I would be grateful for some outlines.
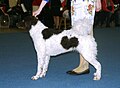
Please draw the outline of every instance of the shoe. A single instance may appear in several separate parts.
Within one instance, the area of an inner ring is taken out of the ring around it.
[[[79,73],[74,71],[68,71],[65,73],[72,75],[80,75],[89,74],[90,72],[90,70],[88,69],[84,71]]]

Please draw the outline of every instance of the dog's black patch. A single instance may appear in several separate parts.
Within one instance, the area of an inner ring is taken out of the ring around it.
[[[61,41],[61,46],[62,44],[63,48],[68,49],[70,48],[69,40],[67,36],[64,36]]]
[[[47,39],[53,35],[53,31],[52,33],[51,29],[47,28],[42,31],[43,39]]]
[[[64,30],[57,29],[47,28],[43,30],[42,33],[44,39],[48,39],[49,38],[54,34],[58,34],[62,32]]]
[[[74,47],[73,48],[78,46],[79,43],[78,38],[74,37],[73,37],[71,38],[70,39],[70,47]]]
[[[68,38],[67,36],[64,36],[61,41],[61,45],[64,46],[62,47],[66,49],[73,48],[77,47],[79,43],[78,38],[74,37],[73,37],[69,39]]]

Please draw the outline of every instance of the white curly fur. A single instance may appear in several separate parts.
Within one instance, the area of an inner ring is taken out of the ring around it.
[[[46,28],[48,27],[44,26],[39,20],[35,26],[32,26],[31,30],[29,31],[34,43],[35,49],[37,53],[37,57],[38,61],[37,71],[36,75],[32,77],[33,80],[37,80],[38,78],[43,77],[46,75],[46,71],[47,71],[50,58],[50,56],[54,56],[70,51],[75,50],[79,52],[87,61],[95,67],[96,71],[94,74],[94,80],[99,80],[101,77],[101,64],[96,60],[97,50],[97,45],[93,36],[89,35],[91,30],[91,24],[88,25],[89,21],[86,20],[86,18],[83,26],[83,23],[79,23],[82,22],[84,21],[78,21],[80,22],[76,24],[71,30],[64,30],[62,33],[56,34],[52,36],[48,39],[43,39],[43,36],[41,32]],[[66,36],[69,38],[74,37],[78,38],[79,44],[76,48],[71,48],[67,50],[63,48],[61,44],[60,45],[62,37],[63,37]],[[85,25],[86,23],[88,26]]]

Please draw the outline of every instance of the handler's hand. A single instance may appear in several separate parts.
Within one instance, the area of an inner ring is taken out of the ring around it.
[[[96,0],[95,4],[95,8],[96,12],[99,12],[102,8],[101,4],[101,0]]]
[[[40,14],[40,11],[38,10],[35,11],[31,14],[36,17],[37,16]]]

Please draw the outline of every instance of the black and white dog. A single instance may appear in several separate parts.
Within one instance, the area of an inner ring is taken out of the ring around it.
[[[90,24],[89,20],[85,19],[83,20],[79,20],[70,30],[66,30],[62,31],[60,30],[50,29],[47,27],[42,23],[34,17],[29,17],[27,20],[28,23],[27,28],[30,28],[30,30],[29,32],[34,44],[35,49],[37,53],[37,58],[38,62],[37,71],[36,75],[32,77],[32,80],[36,80],[41,77],[43,77],[45,76],[48,69],[49,59],[50,61],[50,56],[55,56],[64,53],[74,50],[78,51],[89,63],[95,67],[96,71],[94,74],[94,80],[100,80],[101,76],[101,64],[96,60],[97,50],[97,45],[93,36],[90,35],[90,32],[92,28],[92,24]],[[26,20],[25,21],[26,23]]]

